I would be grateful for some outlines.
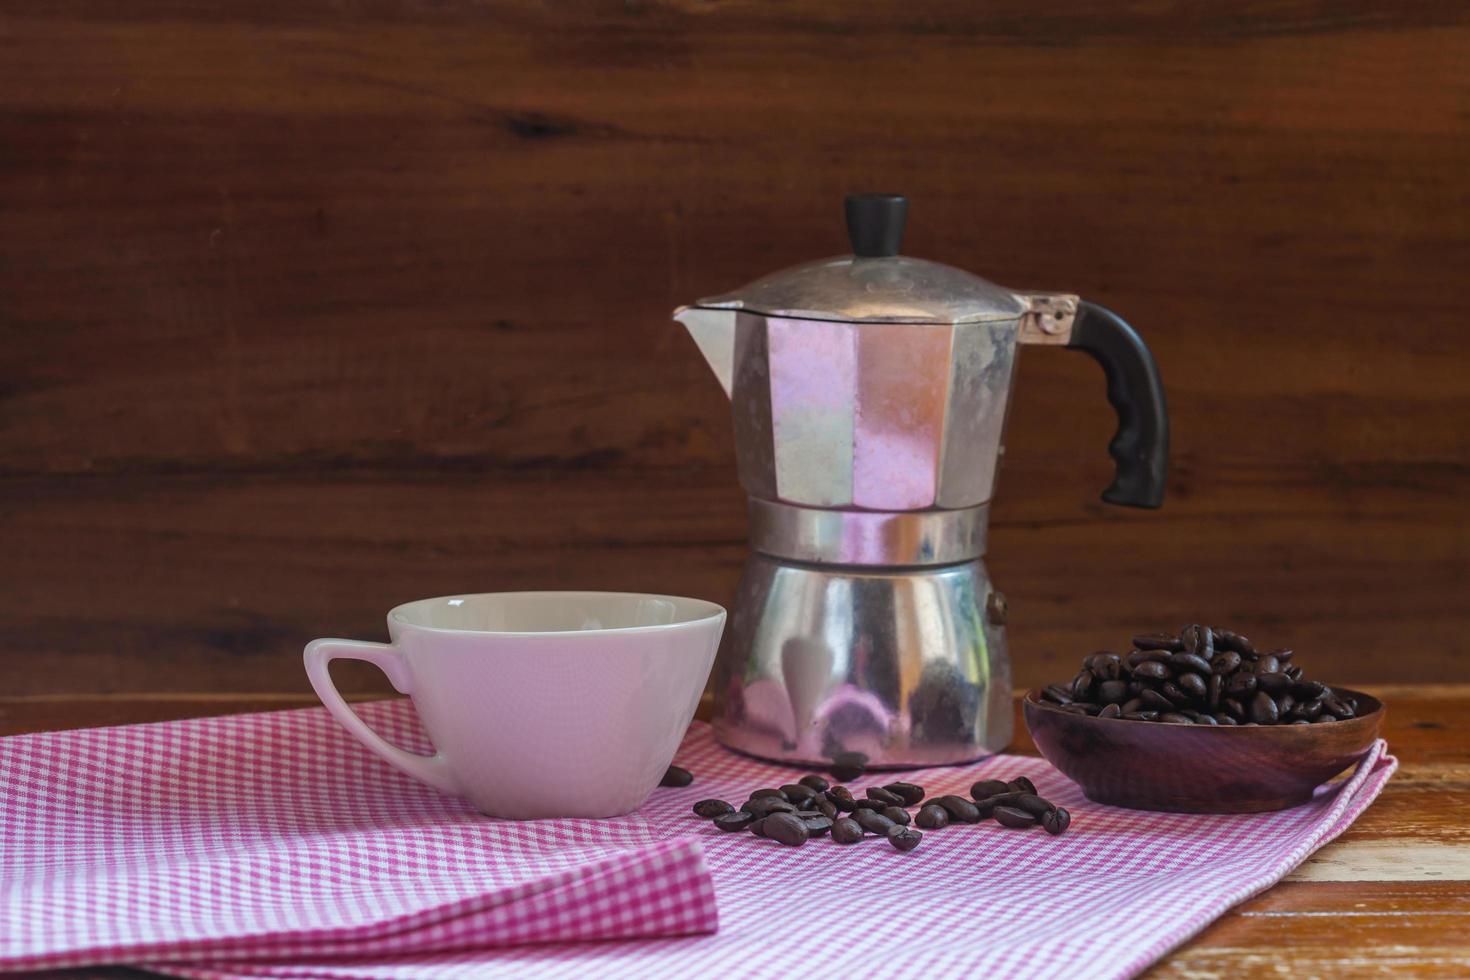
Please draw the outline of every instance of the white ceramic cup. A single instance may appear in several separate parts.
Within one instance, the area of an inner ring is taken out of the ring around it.
[[[341,639],[317,639],[304,648],[305,667],[316,693],[335,718],[364,745],[394,767],[442,791],[466,798],[484,813],[505,818],[604,817],[630,812],[642,804],[663,776],[693,716],[713,662],[727,614],[721,606],[702,600],[659,595],[591,592],[526,592],[439,597],[399,605],[387,615],[391,644]],[[338,658],[364,660],[380,667],[398,691],[410,696],[436,752],[424,756],[393,746],[372,730],[347,705],[329,677],[329,663]]]

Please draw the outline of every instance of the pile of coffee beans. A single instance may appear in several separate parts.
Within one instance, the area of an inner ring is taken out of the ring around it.
[[[950,794],[927,800],[924,787],[901,781],[864,787],[861,798],[845,785],[832,785],[824,776],[813,774],[782,786],[755,789],[739,807],[721,799],[706,799],[693,804],[693,813],[727,832],[745,831],[788,846],[801,846],[811,839],[828,835],[838,844],[854,844],[868,837],[883,837],[899,851],[911,851],[924,837],[920,829],[935,830],[953,824],[976,824],[988,818],[1007,828],[1026,828],[1039,825],[1055,836],[1065,832],[1071,821],[1069,812],[1040,797],[1031,781],[1023,776],[1008,782],[994,778],[973,784],[969,798]]]
[[[1049,685],[1040,697],[1065,711],[1101,717],[1160,723],[1229,726],[1330,723],[1354,717],[1359,707],[1355,698],[1339,695],[1322,682],[1307,679],[1288,648],[1260,652],[1248,638],[1231,630],[1193,624],[1177,633],[1147,633],[1132,637],[1132,650],[1125,656],[1103,650],[1084,658],[1082,669],[1069,683]]]

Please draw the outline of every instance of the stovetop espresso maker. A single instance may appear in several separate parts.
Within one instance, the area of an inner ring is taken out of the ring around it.
[[[1011,681],[1004,629],[1006,602],[989,581],[984,564],[988,507],[1002,453],[1002,434],[1019,344],[1083,349],[1101,363],[1120,426],[1109,448],[1117,473],[1101,499],[1114,504],[1153,508],[1162,503],[1168,447],[1168,417],[1156,365],[1144,342],[1119,316],[1070,294],[1014,292],[953,267],[898,254],[908,203],[897,195],[854,195],[845,202],[852,255],[806,263],[676,311],[731,399],[739,478],[749,498],[751,549],[713,677],[716,737],[730,747],[767,759],[820,766],[839,761],[896,767],[959,763],[1002,749],[1012,737]]]

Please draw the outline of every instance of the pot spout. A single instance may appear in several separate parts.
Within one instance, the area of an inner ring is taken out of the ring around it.
[[[737,311],[684,306],[674,310],[673,318],[684,325],[711,369],[729,397],[732,389],[735,336]]]

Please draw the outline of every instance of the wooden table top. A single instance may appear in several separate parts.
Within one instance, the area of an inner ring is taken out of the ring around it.
[[[1300,977],[1390,976],[1470,977],[1470,774],[1470,685],[1452,686],[1385,686],[1368,689],[1389,704],[1385,735],[1402,765],[1379,799],[1341,838],[1320,850],[1280,884],[1236,908],[1151,970],[1150,978],[1204,978],[1278,974]],[[173,694],[78,697],[0,697],[0,735],[295,707],[315,702],[303,695],[201,695]],[[1035,753],[1018,717],[1016,752]]]

